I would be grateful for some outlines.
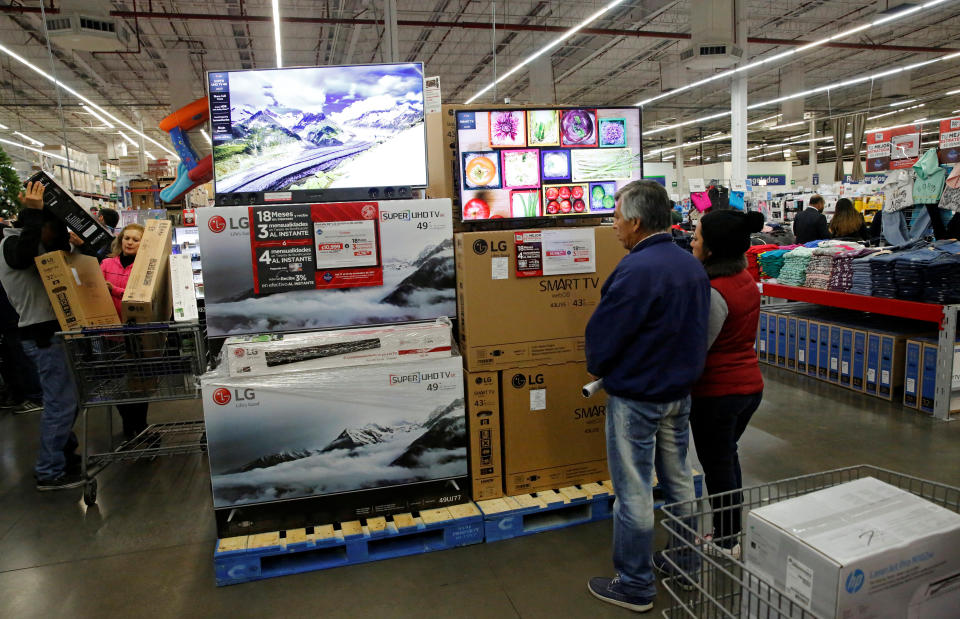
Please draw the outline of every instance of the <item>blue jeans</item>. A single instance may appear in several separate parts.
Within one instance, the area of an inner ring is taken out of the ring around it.
[[[613,562],[626,594],[651,599],[656,591],[652,563],[654,527],[653,475],[654,471],[668,503],[695,501],[696,496],[688,455],[690,440],[689,423],[690,397],[667,403],[645,402],[609,395],[606,422],[608,464],[615,493],[614,517]]]
[[[48,347],[39,347],[34,340],[23,340],[23,350],[37,367],[43,394],[43,411],[41,419],[40,448],[35,467],[35,474],[38,480],[55,479],[65,472],[66,454],[71,453],[76,449],[78,442],[72,430],[78,411],[74,382],[60,337],[54,337]]]

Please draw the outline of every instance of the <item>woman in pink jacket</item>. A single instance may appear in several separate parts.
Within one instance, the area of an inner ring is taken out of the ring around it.
[[[129,224],[115,237],[109,257],[101,263],[101,268],[118,314],[121,315],[121,301],[132,270],[144,229],[140,224]],[[146,422],[148,403],[140,403],[116,405],[122,419],[124,436],[128,440],[133,439],[148,427]]]

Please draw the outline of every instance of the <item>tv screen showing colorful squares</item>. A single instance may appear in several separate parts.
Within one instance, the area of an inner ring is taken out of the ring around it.
[[[552,109],[457,111],[462,216],[464,220],[473,220],[568,216],[611,216],[615,208],[615,192],[628,183],[642,178],[640,112],[638,108],[558,108]]]

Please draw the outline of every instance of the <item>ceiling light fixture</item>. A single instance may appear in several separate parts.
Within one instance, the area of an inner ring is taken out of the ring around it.
[[[915,102],[918,99],[909,99],[905,100],[892,103],[889,104],[888,107],[894,107],[902,105],[904,105]]]
[[[144,151],[145,156],[152,160],[156,160],[156,157],[152,155],[149,151]]]
[[[212,142],[210,137],[203,128],[202,130],[201,128],[201,133],[207,142],[212,145]]]
[[[798,98],[804,98],[810,95],[839,89],[874,80],[905,71],[907,71],[937,62],[953,60],[960,57],[960,52],[874,74],[834,83],[808,90],[749,105],[748,110],[760,108]],[[702,122],[730,115],[730,111],[698,118],[671,125],[659,127],[643,134],[644,137],[656,133],[679,127]],[[791,123],[774,128],[781,128],[791,126]],[[797,121],[794,125],[809,121]]]
[[[126,129],[141,136],[148,141],[154,144],[169,154],[176,159],[179,159],[175,152],[166,147],[162,144],[111,114],[69,86],[58,80],[35,65],[3,45],[0,45],[0,52],[4,53],[56,85],[57,86],[78,99],[104,116]]]
[[[45,145],[42,142],[24,134],[18,131],[13,131],[12,133],[24,139],[37,146],[42,147]]]
[[[124,133],[121,130],[119,133],[120,136],[134,147],[139,149],[139,144]]]
[[[751,126],[754,125],[771,120],[773,120],[782,116],[782,112],[781,114],[776,114],[776,115],[761,119],[747,123],[747,126]]]
[[[917,12],[951,0],[932,0],[922,5],[918,5],[895,13],[866,24],[859,25],[826,38],[815,41],[800,47],[783,52],[715,75],[638,102],[634,105],[642,106],[717,80],[766,64],[801,53],[829,42],[834,41],[883,24],[898,20]]]
[[[51,153],[23,144],[0,138],[0,143],[4,143],[6,144],[36,152],[49,157],[66,161],[68,160],[65,157]]]
[[[10,128],[5,125],[1,124],[0,125],[0,129],[7,130]]]
[[[276,66],[278,68],[282,68],[282,50],[280,26],[279,0],[272,0],[273,23],[273,27],[275,42]]]
[[[468,105],[473,102],[500,82],[506,79],[531,62],[557,46],[600,17],[623,2],[625,0],[614,0],[582,21],[577,25],[567,31],[525,59],[482,89],[466,101]]]
[[[114,128],[114,125],[112,124],[88,106],[82,105],[83,110],[95,118],[108,128]]]
[[[945,95],[951,95],[960,94],[960,89],[956,89],[958,90],[954,90],[946,92]]]

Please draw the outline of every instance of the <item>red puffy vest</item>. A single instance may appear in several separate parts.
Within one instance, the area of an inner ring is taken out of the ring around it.
[[[719,334],[708,351],[704,371],[693,389],[693,397],[713,397],[727,395],[744,395],[762,392],[763,382],[756,354],[753,347],[757,332],[760,307],[760,295],[756,283],[746,269],[735,275],[713,278],[709,283],[724,297],[728,310],[727,317]]]

